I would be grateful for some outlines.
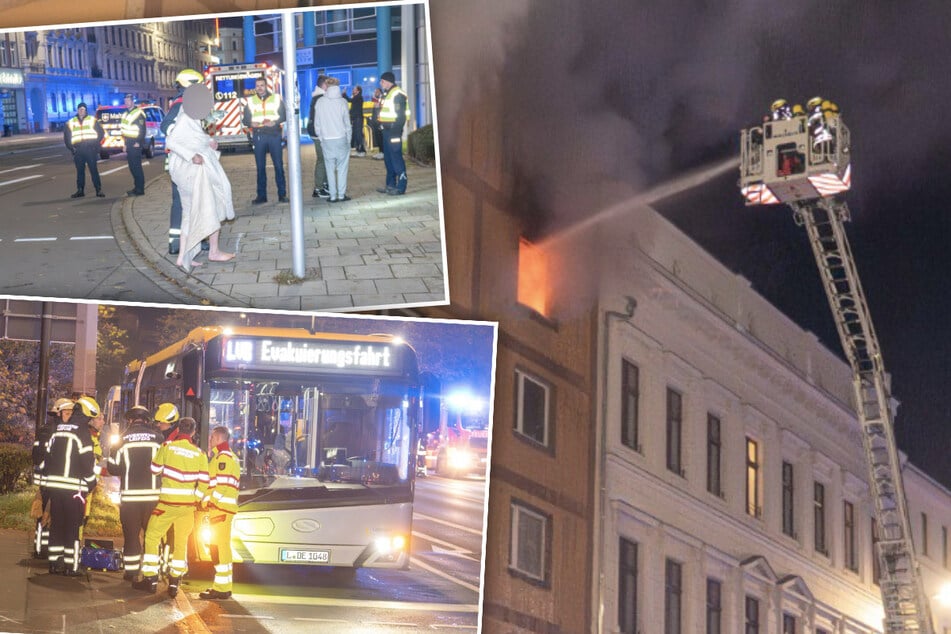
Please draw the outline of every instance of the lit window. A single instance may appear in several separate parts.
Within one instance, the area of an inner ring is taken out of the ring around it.
[[[520,238],[519,247],[517,293],[517,302],[544,316],[548,316],[550,288],[548,277],[548,266],[544,251],[524,238]]]
[[[550,541],[549,529],[551,521],[549,516],[513,500],[511,507],[511,543],[509,567],[513,571],[532,580],[547,582],[548,545]]]
[[[550,388],[544,382],[516,369],[516,410],[515,431],[519,434],[545,446],[549,445]]]
[[[758,443],[747,436],[746,441],[746,498],[747,512],[751,517],[762,518],[762,508],[760,500],[761,490],[761,466]]]

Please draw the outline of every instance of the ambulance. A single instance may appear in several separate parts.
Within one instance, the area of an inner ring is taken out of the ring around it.
[[[250,130],[243,125],[243,118],[246,100],[254,94],[256,80],[262,78],[266,80],[269,92],[282,96],[283,71],[270,63],[250,63],[214,65],[207,67],[204,73],[206,86],[211,90],[214,100],[213,123],[210,130],[217,141],[220,149],[252,148]]]

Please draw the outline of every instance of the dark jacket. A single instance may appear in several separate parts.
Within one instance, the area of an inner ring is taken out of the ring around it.
[[[307,132],[310,137],[317,138],[317,137],[314,125],[315,113],[315,108],[317,100],[324,96],[324,92],[322,90],[320,93],[312,95],[309,107],[309,112],[307,128]]]
[[[49,442],[48,450],[41,469],[44,487],[54,488],[85,493],[93,491],[97,484],[94,449],[88,426],[89,417],[78,411],[74,411],[68,422],[60,422],[56,427]]]
[[[349,112],[352,125],[357,126],[363,126],[363,114],[364,100],[361,93],[361,95],[352,96],[350,100],[350,108]]]
[[[164,440],[163,435],[143,423],[137,422],[129,427],[123,435],[118,446],[113,452],[108,461],[109,474],[118,476],[120,484],[120,498],[122,502],[151,501],[158,501],[159,489],[159,479],[151,473],[151,462]]]

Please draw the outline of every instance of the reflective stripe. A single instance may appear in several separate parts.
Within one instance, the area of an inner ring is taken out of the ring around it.
[[[398,117],[395,104],[395,100],[397,96],[402,95],[406,100],[405,118],[409,118],[410,112],[408,104],[408,99],[406,93],[398,86],[394,85],[387,93],[382,102],[380,112],[377,119],[382,123],[391,123],[396,121]]]
[[[120,123],[120,129],[122,137],[135,139],[140,136],[140,128],[137,122],[138,117],[142,117],[144,127],[144,111],[134,106],[132,109],[123,114]]]
[[[262,126],[265,119],[273,121],[279,118],[280,97],[272,92],[263,101],[256,94],[248,99],[248,106],[251,113],[251,118],[252,126]]]
[[[71,136],[71,143],[75,145],[83,141],[98,140],[98,133],[95,127],[95,118],[87,115],[81,123],[77,117],[70,119],[67,123]]]

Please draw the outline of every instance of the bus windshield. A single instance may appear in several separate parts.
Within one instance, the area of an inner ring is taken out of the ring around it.
[[[402,395],[355,392],[352,387],[336,389],[332,386],[310,386],[271,381],[267,382],[224,381],[211,383],[209,420],[210,428],[222,424],[230,429],[232,437],[231,447],[242,467],[242,489],[323,486],[332,488],[349,487],[373,487],[406,484],[411,475],[409,470],[413,427],[409,405]]]

